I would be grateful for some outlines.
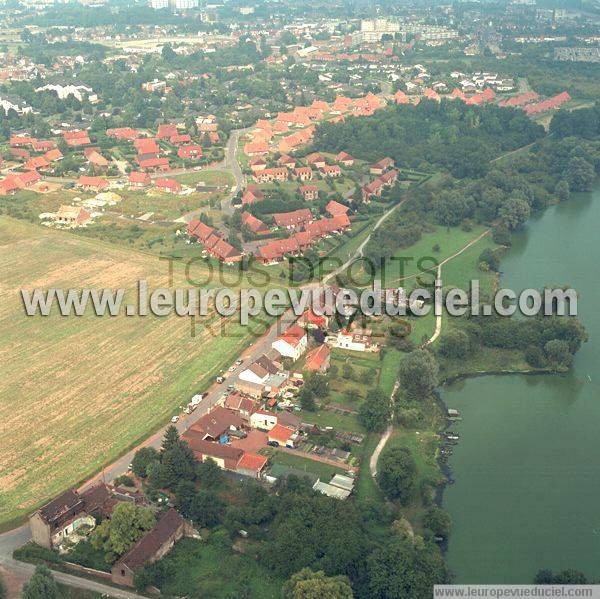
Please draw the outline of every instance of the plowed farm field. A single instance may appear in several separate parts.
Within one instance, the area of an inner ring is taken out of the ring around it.
[[[55,307],[49,316],[26,317],[19,291],[23,288],[125,288],[126,299],[135,298],[138,279],[147,279],[149,288],[169,287],[168,264],[153,256],[88,239],[66,232],[50,230],[6,218],[0,220],[0,530],[13,524],[58,493],[88,478],[169,420],[194,393],[203,390],[221,368],[228,366],[249,342],[249,329],[227,321],[224,335],[215,316],[198,322],[192,338],[190,317],[118,316],[59,316]],[[176,266],[173,286],[186,286],[182,268]],[[202,279],[206,265],[193,267],[194,280]]]

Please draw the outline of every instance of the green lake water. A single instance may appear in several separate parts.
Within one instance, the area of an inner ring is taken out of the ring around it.
[[[539,568],[582,570],[589,578],[600,579],[600,368],[600,185],[593,193],[574,196],[569,202],[551,208],[533,218],[523,232],[515,235],[513,247],[502,259],[502,285],[518,291],[524,288],[569,284],[579,292],[579,315],[591,338],[577,354],[572,372],[563,376],[489,376],[458,382],[441,391],[446,405],[460,410],[464,420],[451,426],[462,436],[450,461],[456,483],[445,490],[443,504],[453,518],[453,527],[447,554],[447,560],[459,583],[530,583]]]

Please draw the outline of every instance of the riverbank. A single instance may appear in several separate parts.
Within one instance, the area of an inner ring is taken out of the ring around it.
[[[600,222],[600,187],[598,183],[591,194],[581,194],[535,215],[523,231],[514,236],[512,247],[503,258],[503,285],[515,290],[567,282],[579,293],[579,314],[590,335],[590,340],[575,357],[572,370],[551,378],[544,369],[486,371],[457,374],[446,378],[440,392],[440,401],[461,411],[464,420],[452,426],[460,433],[460,441],[448,463],[456,484],[443,488],[438,499],[455,521],[445,556],[459,583],[530,583],[539,568],[581,570],[592,579],[598,575],[595,557],[600,551],[600,526],[596,506],[600,497],[599,468],[591,458],[597,451],[597,429],[600,422],[600,407],[597,401],[599,386],[595,379],[600,321],[595,308],[600,297],[596,284],[587,274],[595,268],[595,232]]]

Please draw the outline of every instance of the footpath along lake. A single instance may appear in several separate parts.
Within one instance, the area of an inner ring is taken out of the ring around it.
[[[445,490],[443,503],[454,521],[446,558],[459,583],[531,583],[538,569],[580,569],[589,579],[600,580],[600,367],[600,184],[590,194],[576,194],[566,203],[551,208],[531,219],[527,227],[514,237],[513,247],[502,259],[502,286],[516,290],[569,284],[579,292],[579,315],[591,337],[576,356],[572,372],[563,376],[539,375],[489,376],[457,382],[441,390],[446,405],[460,410],[463,420],[450,428],[459,432],[460,440],[450,461],[456,483]]]

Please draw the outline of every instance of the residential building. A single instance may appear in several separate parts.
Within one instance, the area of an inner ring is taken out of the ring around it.
[[[77,181],[76,186],[81,188],[85,190],[89,190],[99,192],[104,190],[109,187],[109,181],[103,177],[89,176],[79,176],[79,178]]]
[[[154,527],[111,567],[111,581],[115,584],[134,587],[134,576],[136,571],[145,565],[156,562],[166,555],[177,541],[184,537],[198,536],[192,525],[181,517],[175,509],[169,508],[160,518]]]
[[[315,185],[303,185],[298,188],[298,191],[305,201],[310,201],[317,200],[319,195],[319,188]]]
[[[225,442],[227,442],[229,433],[241,429],[243,424],[240,416],[234,412],[221,406],[215,406],[211,411],[203,416],[192,425],[189,430],[192,430],[201,434],[203,440]]]
[[[144,188],[150,186],[151,182],[151,178],[149,174],[145,172],[135,171],[130,171],[128,179],[130,187],[140,188]]]
[[[173,179],[165,178],[159,178],[154,181],[154,185],[156,189],[160,192],[177,194],[181,192],[182,188],[181,184],[177,181]]]
[[[275,442],[282,446],[293,448],[296,440],[298,436],[297,432],[293,429],[278,423],[268,432],[268,442]]]
[[[90,213],[80,206],[75,206],[61,205],[54,218],[56,223],[72,227],[84,226],[90,222],[91,222],[91,218]]]
[[[331,351],[328,345],[323,344],[308,352],[305,362],[304,369],[310,372],[315,372],[323,374],[327,372],[330,366],[330,357]]]
[[[29,522],[32,538],[35,543],[44,547],[51,548],[57,547],[78,529],[84,526],[93,528],[96,523],[96,518],[100,516],[105,517],[111,513],[114,505],[107,487],[103,484],[99,484],[81,493],[73,489],[63,493],[38,510],[29,518]]]
[[[298,325],[295,324],[290,327],[274,341],[272,343],[272,348],[278,351],[282,356],[290,358],[295,361],[302,355],[303,355],[307,348],[308,338],[305,330]]]

